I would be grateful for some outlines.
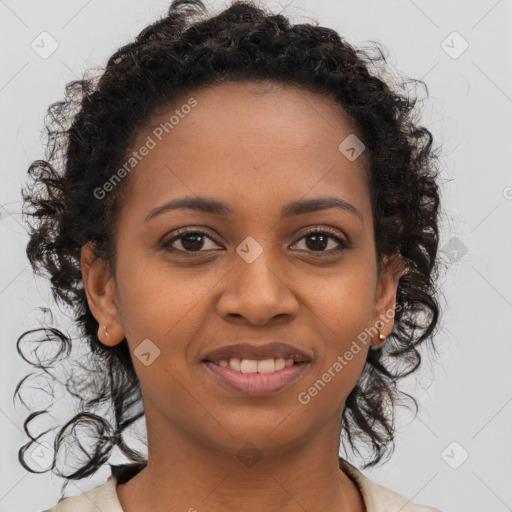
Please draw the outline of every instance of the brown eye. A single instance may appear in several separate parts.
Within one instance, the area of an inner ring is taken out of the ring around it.
[[[330,254],[348,248],[349,244],[331,231],[324,228],[317,228],[304,234],[299,241],[306,240],[305,243],[306,250],[313,252]],[[334,247],[329,247],[330,240],[335,241]]]
[[[198,230],[182,230],[177,235],[162,243],[162,248],[174,250],[181,252],[205,252],[214,248],[215,247],[206,247],[206,250],[203,250],[208,241],[212,242],[217,245],[213,239],[205,232]]]

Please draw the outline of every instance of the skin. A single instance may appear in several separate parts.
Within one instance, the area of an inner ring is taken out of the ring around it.
[[[298,401],[298,393],[308,390],[365,329],[375,325],[394,306],[400,271],[398,257],[389,260],[387,269],[378,274],[370,199],[365,170],[365,154],[350,162],[337,147],[356,128],[339,105],[329,97],[289,86],[254,82],[222,84],[184,94],[140,131],[135,148],[141,147],[154,129],[192,96],[199,102],[137,166],[129,178],[117,224],[115,273],[111,275],[105,262],[95,258],[91,244],[82,247],[82,271],[89,305],[100,326],[99,341],[112,347],[126,337],[132,353],[144,339],[150,339],[161,353],[148,367],[133,356],[135,368],[142,385],[148,435],[148,466],[116,491],[125,512],[177,510],[271,512],[342,510],[349,512],[365,511],[359,488],[337,466],[343,404],[361,374],[370,344],[383,344],[375,335],[306,406]],[[200,361],[206,351],[242,341],[258,344],[276,340],[293,344],[312,356],[313,362],[300,379],[287,389],[269,396],[251,397],[231,391],[215,380]],[[184,209],[168,211],[144,223],[144,219],[154,207],[183,196],[204,196],[224,202],[235,212],[225,217]],[[345,199],[360,211],[362,218],[338,207],[281,218],[281,208],[292,201],[329,195]],[[195,246],[205,255],[195,259],[184,238],[175,240],[172,248],[162,249],[158,242],[171,239],[180,227],[200,228],[213,238]],[[339,245],[332,237],[324,247],[305,233],[313,227],[334,229],[337,237],[350,242],[350,248],[332,253]],[[253,237],[264,251],[250,264],[235,251],[247,236]],[[236,456],[248,441],[256,447],[260,460],[250,467]],[[380,332],[387,336],[394,326],[388,315]]]

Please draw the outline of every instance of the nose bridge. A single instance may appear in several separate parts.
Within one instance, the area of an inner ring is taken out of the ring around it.
[[[236,264],[236,268],[234,270],[237,274],[237,279],[243,282],[254,290],[255,294],[259,289],[268,293],[278,293],[280,288],[287,285],[281,280],[277,274],[280,267],[275,251],[271,246],[271,237],[269,233],[267,237],[259,237],[259,242],[251,236],[246,237],[235,250],[240,259]]]
[[[234,262],[234,267],[228,275],[229,284],[219,302],[219,314],[234,316],[243,316],[255,323],[264,323],[275,316],[283,314],[292,315],[296,313],[297,303],[286,279],[281,273],[282,265],[279,264],[277,252],[271,249],[268,245],[271,237],[269,235],[266,239],[265,247],[252,237],[248,237],[242,241],[236,249],[238,260]]]

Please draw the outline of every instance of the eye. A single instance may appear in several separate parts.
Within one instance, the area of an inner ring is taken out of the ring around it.
[[[328,228],[315,228],[304,234],[299,241],[306,240],[310,240],[305,242],[306,250],[310,250],[312,252],[321,253],[321,255],[329,255],[349,248],[349,243],[338,236],[336,232]],[[330,250],[325,250],[329,245],[329,240],[334,240],[339,247],[330,248]]]
[[[161,247],[166,250],[177,252],[187,253],[192,256],[196,255],[193,253],[207,252],[213,250],[217,244],[213,238],[205,231],[195,228],[185,228],[180,230],[171,238],[162,242]],[[304,240],[309,240],[305,243],[306,249],[299,249],[304,251],[328,255],[341,251],[350,247],[349,243],[338,236],[336,231],[323,227],[325,228],[316,228],[304,233],[296,244]],[[331,248],[325,251],[329,246],[331,239],[335,241],[338,247]],[[208,242],[212,243],[215,245],[208,248]]]
[[[161,244],[162,248],[168,250],[174,250],[180,252],[190,253],[199,252],[205,252],[212,249],[212,247],[206,247],[207,250],[200,250],[205,248],[205,241],[207,240],[217,245],[211,236],[203,230],[187,228],[178,231],[176,235]],[[177,242],[177,248],[174,244]]]

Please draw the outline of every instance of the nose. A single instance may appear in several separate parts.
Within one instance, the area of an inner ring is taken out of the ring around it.
[[[300,304],[291,288],[290,278],[286,276],[279,265],[263,251],[255,260],[250,263],[241,258],[234,264],[234,268],[224,277],[224,285],[221,296],[217,304],[217,311],[224,320],[232,322],[247,323],[260,326],[266,325],[275,318],[287,319],[289,321],[297,315]]]

